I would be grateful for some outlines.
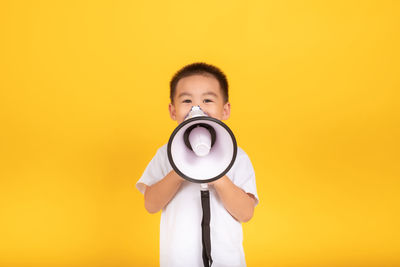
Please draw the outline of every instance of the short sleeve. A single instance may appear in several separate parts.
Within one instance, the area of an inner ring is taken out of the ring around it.
[[[165,177],[172,169],[168,161],[167,156],[166,145],[165,145],[158,149],[155,155],[149,163],[146,168],[141,177],[136,183],[136,187],[143,195],[145,190],[145,185],[150,186],[156,183]]]
[[[226,174],[232,181],[235,185],[242,189],[247,193],[254,195],[256,199],[256,206],[259,202],[256,185],[255,174],[253,166],[248,156],[242,149],[238,148],[238,152],[237,157],[234,164],[231,170]]]

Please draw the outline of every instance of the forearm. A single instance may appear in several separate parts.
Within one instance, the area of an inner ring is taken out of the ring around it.
[[[171,171],[170,173],[166,175],[163,179],[156,183],[150,186],[147,186],[144,195],[145,207],[147,211],[151,213],[155,213],[164,208],[167,203],[171,200],[178,190],[183,180],[175,171]]]
[[[250,220],[253,216],[255,203],[255,199],[250,196],[240,188],[233,184],[231,180],[227,176],[223,176],[223,177],[213,183],[212,183],[225,207],[232,216],[240,222],[246,222]]]

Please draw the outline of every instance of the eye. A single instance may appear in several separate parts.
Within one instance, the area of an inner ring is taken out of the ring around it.
[[[204,98],[203,103],[209,103],[214,102],[210,99],[205,99]]]
[[[191,103],[191,100],[190,99],[186,99],[181,102],[183,103]]]

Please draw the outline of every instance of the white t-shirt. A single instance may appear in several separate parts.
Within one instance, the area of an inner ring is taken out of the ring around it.
[[[201,230],[202,212],[200,190],[200,184],[189,182],[185,180],[174,197],[165,207],[162,211],[160,226],[160,267],[203,267],[202,254],[202,239]],[[224,207],[215,190],[212,186],[209,186],[210,196],[210,212],[211,216],[210,223],[211,255],[213,262],[212,267],[231,267],[235,266],[240,267],[246,266],[244,252],[242,244],[243,235],[241,223],[234,219]],[[241,188],[247,193],[253,194],[256,198],[256,205],[258,202],[258,197],[256,187],[255,176],[253,167],[246,153],[242,149],[238,148],[237,155],[234,165],[226,175],[235,185]],[[159,181],[167,175],[172,169],[167,156],[167,145],[163,145],[157,152],[145,170],[142,176],[136,184],[137,189],[144,194],[145,185],[149,186]]]

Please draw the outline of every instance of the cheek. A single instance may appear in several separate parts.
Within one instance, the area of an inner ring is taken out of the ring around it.
[[[206,109],[206,113],[210,116],[217,119],[221,120],[222,118],[222,110],[221,110],[217,108],[208,108],[210,109]]]
[[[178,110],[176,114],[177,116],[178,121],[183,121],[183,120],[189,112],[191,107],[184,107],[186,108],[182,108]]]

